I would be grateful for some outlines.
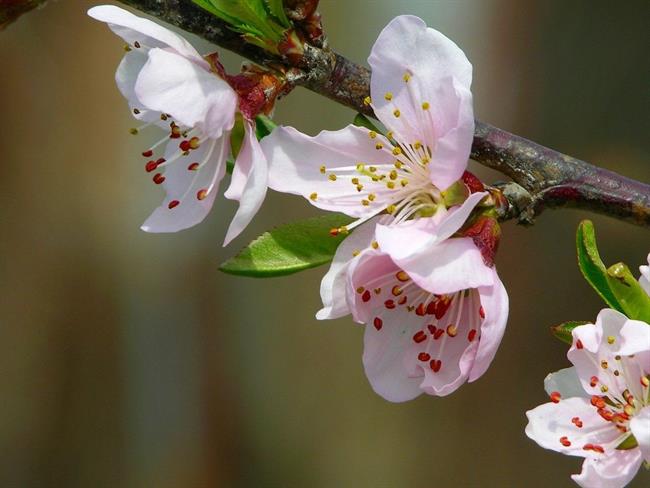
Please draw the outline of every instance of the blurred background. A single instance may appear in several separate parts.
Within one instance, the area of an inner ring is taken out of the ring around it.
[[[361,366],[362,329],[347,318],[331,322],[315,321],[323,267],[285,278],[258,280],[222,275],[216,266],[266,229],[280,223],[319,213],[301,199],[272,193],[251,226],[228,250],[220,247],[235,205],[221,198],[203,225],[174,235],[148,235],[138,227],[163,197],[142,169],[140,151],[161,135],[154,130],[134,138],[127,133],[134,123],[112,80],[124,45],[105,26],[86,17],[85,10],[98,2],[61,0],[27,15],[0,34],[0,256],[0,487],[344,487],[573,486],[568,475],[580,471],[580,460],[543,450],[524,436],[525,411],[547,400],[541,383],[548,372],[567,366],[566,347],[550,336],[548,327],[569,319],[594,319],[602,304],[581,277],[575,262],[574,235],[579,220],[588,217],[595,221],[602,255],[608,264],[622,259],[635,268],[644,262],[650,247],[649,230],[575,210],[546,211],[529,230],[507,222],[497,263],[512,300],[509,325],[497,358],[485,376],[445,399],[423,396],[407,404],[391,404],[372,393]],[[418,1],[322,0],[320,9],[332,45],[356,61],[364,62],[380,29],[396,14],[415,13],[458,43],[474,65],[475,111],[481,119],[554,148],[646,182],[650,181],[647,99],[650,77],[647,69],[647,20],[650,9],[647,2],[535,0]],[[277,108],[276,120],[312,133],[347,125],[354,113],[299,88]],[[650,475],[644,470],[630,486],[648,486]],[[502,177],[473,165],[477,173],[491,182]],[[228,69],[237,69],[241,59],[225,54]],[[191,37],[204,53],[212,48]]]

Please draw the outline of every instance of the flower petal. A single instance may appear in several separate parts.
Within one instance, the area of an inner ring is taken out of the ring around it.
[[[575,367],[569,367],[550,374],[544,379],[544,389],[549,395],[554,392],[559,392],[563,398],[576,397],[585,397],[589,396],[585,392],[579,380]]]
[[[164,173],[165,179],[163,183],[167,193],[166,197],[160,207],[155,210],[142,226],[142,230],[155,233],[164,232],[176,232],[193,226],[201,222],[212,208],[219,184],[225,173],[225,164],[227,155],[229,151],[229,141],[227,136],[216,140],[209,140],[205,142],[188,157],[184,156],[169,165]],[[165,155],[167,160],[171,161],[178,152],[177,142],[173,141],[168,144]],[[194,163],[199,163],[197,169],[188,169],[195,167]]]
[[[341,317],[350,313],[347,297],[347,272],[351,262],[359,257],[355,258],[352,252],[366,250],[370,245],[374,237],[375,224],[380,217],[376,217],[357,227],[338,247],[328,271],[321,282],[320,293],[323,304],[323,308],[317,312],[316,317],[319,320],[333,319]]]
[[[643,457],[646,462],[650,462],[650,405],[647,405],[634,415],[630,422],[630,428],[636,439]]]
[[[464,53],[453,42],[436,30],[428,28],[422,20],[413,16],[399,16],[389,23],[380,34],[368,59],[372,69],[371,82],[371,95],[375,112],[380,120],[394,133],[401,143],[412,144],[416,141],[424,143],[434,152],[432,173],[432,181],[443,190],[460,177],[466,167],[473,135],[473,120],[472,99],[470,91],[472,68]],[[437,157],[435,151],[440,139],[441,151]]]
[[[97,20],[106,22],[111,30],[131,45],[137,42],[141,45],[142,49],[153,48],[172,48],[180,55],[190,58],[206,67],[210,66],[202,58],[192,45],[180,36],[152,21],[135,15],[119,7],[108,5],[102,5],[88,9],[88,15]]]
[[[493,278],[494,282],[492,286],[483,286],[478,288],[478,292],[485,316],[480,326],[481,334],[478,348],[474,362],[468,378],[470,382],[474,381],[484,374],[490,365],[495,356],[505,331],[509,313],[509,300],[507,292],[497,273],[496,268],[492,268]]]
[[[557,403],[547,403],[539,406],[527,412],[528,422],[525,431],[526,435],[542,447],[569,455],[587,457],[607,457],[616,451],[617,441],[621,436],[614,423],[606,421],[598,415],[597,411],[590,403],[588,399],[580,397],[573,397],[561,400]],[[604,454],[582,448],[587,444],[600,445],[605,450]],[[575,419],[581,421],[578,425]]]
[[[233,89],[222,79],[212,72],[208,71],[178,54],[160,49],[152,49],[149,53],[149,59],[141,71],[136,82],[135,91],[138,100],[147,108],[169,114],[184,127],[198,128],[204,136],[215,139],[233,127],[237,105],[237,96]]]
[[[628,450],[626,451],[616,451],[606,457],[585,459],[582,468],[582,472],[577,475],[572,475],[571,477],[581,488],[621,488],[628,484],[635,476],[641,464],[642,460],[641,453],[637,450]]]
[[[133,50],[124,56],[116,72],[115,77],[118,88],[122,94],[127,100],[133,116],[137,119],[146,122],[152,122],[164,128],[169,124],[161,120],[159,112],[148,110],[142,106],[135,94],[135,84],[142,67],[146,64],[148,57],[146,53],[140,50]],[[137,113],[132,110],[137,108]]]
[[[650,295],[650,254],[649,253],[647,259],[648,265],[644,265],[639,267],[641,275],[639,279],[639,282],[648,295]]]
[[[620,355],[627,355],[627,356],[650,351],[650,325],[644,322],[636,320],[627,320],[620,330],[620,339],[616,342],[619,346],[614,350]],[[650,363],[646,368],[650,373]]]
[[[314,137],[308,136],[290,127],[279,127],[261,141],[261,145],[269,163],[269,187],[277,191],[301,195],[309,200],[314,206],[327,210],[338,211],[354,217],[361,217],[373,215],[387,206],[387,199],[391,198],[391,193],[381,181],[374,181],[369,177],[361,177],[356,168],[357,164],[374,165],[378,168],[388,167],[393,168],[395,157],[389,149],[390,143],[379,134],[372,140],[367,129],[350,125],[340,131],[323,131]],[[363,187],[361,191],[351,182],[352,178],[360,178]],[[374,145],[378,142],[383,145],[383,149],[377,150]],[[372,200],[367,197],[373,192],[377,198]],[[366,200],[368,204],[362,206],[362,200]],[[333,174],[337,175],[334,180],[330,179]]]
[[[245,121],[245,136],[242,146],[235,163],[230,186],[224,195],[229,199],[237,200],[241,203],[226,233],[224,246],[241,233],[244,228],[248,225],[263,203],[267,189],[268,165],[256,136],[254,122]]]

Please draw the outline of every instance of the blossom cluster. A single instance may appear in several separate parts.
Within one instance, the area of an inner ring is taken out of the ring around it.
[[[88,15],[105,23],[128,44],[116,74],[116,83],[141,127],[156,126],[165,132],[163,139],[142,151],[145,169],[167,194],[142,227],[147,232],[175,232],[201,223],[212,207],[231,160],[232,176],[224,197],[240,202],[226,235],[224,246],[243,231],[259,209],[268,189],[301,196],[318,209],[346,214],[352,222],[330,230],[331,235],[345,235],[319,288],[324,307],[315,316],[321,320],[349,316],[364,327],[363,365],[372,389],[388,401],[403,402],[424,394],[443,396],[484,375],[494,358],[505,330],[509,306],[507,293],[493,263],[500,235],[495,209],[499,199],[467,170],[473,138],[472,66],[458,45],[413,15],[394,18],[379,35],[367,60],[371,68],[370,95],[365,101],[381,124],[371,128],[354,125],[309,136],[292,127],[280,126],[259,141],[254,127],[257,114],[271,112],[275,94],[257,78],[229,76],[215,55],[201,56],[187,40],[151,21],[112,6],[93,7]],[[545,382],[552,401],[528,412],[527,435],[544,447],[585,458],[582,474],[573,477],[580,486],[623,486],[650,455],[650,326],[613,310],[603,310],[595,323],[574,328],[569,358],[575,366],[549,376]],[[649,267],[642,267],[641,285],[650,294]],[[240,149],[232,144],[236,123],[243,129]]]

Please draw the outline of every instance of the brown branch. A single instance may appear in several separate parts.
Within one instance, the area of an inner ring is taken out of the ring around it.
[[[0,30],[1,30],[25,13],[45,3],[48,0],[0,0]]]
[[[514,218],[523,223],[532,223],[534,217],[547,207],[571,206],[596,212],[644,226],[650,226],[650,185],[638,182],[550,149],[477,120],[471,156],[475,161],[501,172],[511,178],[515,183],[499,185],[511,204],[501,217],[505,219]],[[240,36],[228,28],[227,24],[204,11],[188,0],[122,0],[122,2],[234,52],[262,65],[283,64],[289,69],[287,77],[291,83],[302,86],[360,112],[372,115],[370,108],[364,105],[363,100],[369,93],[370,70],[331,51],[308,46],[299,67],[289,68],[285,61],[243,41]]]

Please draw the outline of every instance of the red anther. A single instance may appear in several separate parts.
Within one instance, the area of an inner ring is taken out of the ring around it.
[[[605,451],[603,447],[599,445],[592,445],[592,450],[599,453],[604,454]]]
[[[371,294],[369,290],[365,290],[361,297],[363,302],[368,302],[371,298]]]
[[[170,138],[175,139],[180,138],[182,132],[179,126],[172,122],[170,125],[171,130],[170,134]]]
[[[381,330],[383,323],[382,319],[378,317],[375,317],[373,321],[373,324],[376,330]]]
[[[589,443],[588,443],[583,446],[583,450],[590,451],[588,450],[593,450],[593,444]]]
[[[413,341],[417,343],[420,343],[426,340],[427,338],[426,334],[424,331],[420,330],[413,335]]]
[[[417,316],[424,316],[426,311],[424,304],[425,303],[420,303],[417,307],[415,311]]]
[[[435,332],[437,328],[432,324],[428,324],[427,327],[429,331],[432,335],[436,333]]]
[[[146,172],[151,172],[155,170],[158,166],[160,164],[156,161],[151,160],[146,163],[145,168]]]
[[[576,348],[579,349],[583,349],[583,344],[579,338],[576,342]]]
[[[403,297],[399,299],[398,304],[399,305],[404,305],[407,301],[408,297],[407,296],[403,296]]]
[[[468,332],[468,341],[471,342],[474,340],[477,333],[478,332],[474,329],[473,329]]]
[[[142,156],[145,157],[151,157],[153,155],[153,151],[154,150],[150,149],[143,152],[142,151]]]
[[[581,428],[582,428],[583,424],[579,417],[573,417],[571,420],[571,421],[576,427]]]
[[[426,308],[426,314],[430,315],[434,315],[435,314],[436,306],[436,302],[434,301],[430,301],[432,302],[429,302]]]
[[[188,140],[184,140],[180,142],[179,147],[183,152],[186,152],[190,150],[191,148],[190,143]]]
[[[164,182],[166,178],[160,173],[156,173],[153,177],[153,182],[158,185],[163,183]]]
[[[607,421],[611,421],[614,417],[614,413],[610,410],[605,408],[598,408],[597,412],[603,419]]]
[[[564,436],[559,439],[559,440],[561,444],[565,447],[567,447],[571,446],[571,442],[569,440],[567,436]]]
[[[441,368],[441,360],[437,359],[439,360],[431,360],[430,364],[430,368],[435,372],[437,373]]]
[[[338,236],[340,232],[338,228],[331,228],[329,232],[331,236]]]
[[[429,353],[424,352],[420,352],[418,355],[418,359],[423,362],[425,362],[429,361],[431,357]]]
[[[600,409],[605,407],[606,404],[602,398],[596,395],[593,395],[590,401],[591,405],[595,407]]]
[[[435,340],[437,340],[444,334],[445,330],[442,328],[437,328],[433,335]]]
[[[392,287],[391,292],[394,296],[399,296],[403,291],[400,287],[399,285],[396,285]]]
[[[176,207],[180,204],[180,201],[178,200],[173,200],[169,202],[168,207],[170,209],[172,209]]]
[[[483,319],[485,318],[485,312],[483,307],[481,306],[480,305],[479,312],[480,318]]]
[[[595,387],[596,386],[598,382],[598,378],[596,376],[592,376],[590,379],[590,385],[591,387]]]
[[[446,313],[449,308],[451,304],[451,300],[445,297],[438,301],[436,306],[435,315],[436,319],[440,320]]]
[[[199,164],[198,162],[194,162],[189,165],[188,165],[187,169],[190,171],[195,171],[199,168]]]
[[[391,299],[384,301],[384,303],[385,307],[388,309],[394,309],[396,305],[395,306],[395,302]]]
[[[208,193],[207,189],[201,189],[197,192],[197,196],[196,194],[198,200],[203,200],[207,197]]]
[[[550,398],[553,403],[559,403],[561,398],[561,396],[560,392],[556,391],[555,391],[550,394]]]

